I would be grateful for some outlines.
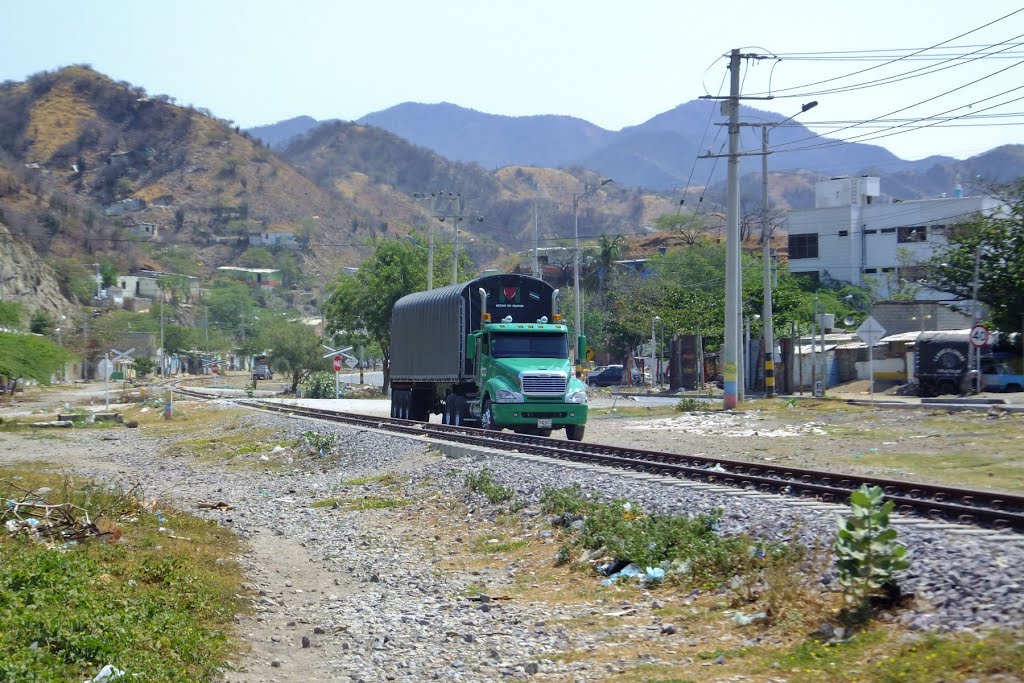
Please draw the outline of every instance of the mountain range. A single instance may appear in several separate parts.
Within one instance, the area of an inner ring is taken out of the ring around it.
[[[518,251],[570,242],[577,216],[581,241],[609,233],[628,236],[635,255],[646,253],[641,241],[665,238],[651,228],[659,216],[678,212],[681,197],[707,214],[709,229],[721,220],[724,163],[696,159],[699,149],[720,147],[708,102],[690,102],[634,127],[612,132],[576,118],[556,116],[509,117],[484,114],[452,105],[405,104],[350,122],[301,118],[245,131],[199,108],[178,105],[171,95],[149,95],[143,87],[113,80],[83,64],[0,84],[0,228],[0,241],[18,244],[17,263],[0,260],[7,294],[29,297],[42,288],[29,274],[51,272],[65,297],[88,300],[94,262],[122,273],[144,268],[212,278],[223,265],[252,265],[273,258],[273,265],[294,273],[293,305],[314,309],[322,285],[372,252],[374,242],[432,230],[440,241],[451,241],[453,222],[459,226],[460,241],[480,268],[514,266]],[[906,199],[949,193],[958,179],[1010,180],[1024,174],[1024,146],[1005,146],[962,161],[939,157],[906,163],[877,145],[844,145],[772,155],[768,190],[777,210],[812,205],[815,180],[835,174],[878,173],[884,194]],[[293,233],[301,248],[253,255],[249,239],[276,232]],[[745,214],[760,208],[759,164],[747,163],[742,189]],[[772,133],[772,145],[795,142],[807,129],[779,125]],[[577,203],[580,194],[606,177],[616,179]],[[747,134],[744,144],[757,149],[759,140]]]
[[[376,126],[449,159],[478,164],[488,169],[516,166],[591,169],[624,185],[646,188],[658,192],[681,192],[686,188],[713,187],[725,179],[726,163],[704,156],[723,153],[726,136],[715,102],[695,99],[637,125],[612,132],[576,117],[545,115],[513,117],[485,113],[447,103],[434,104],[404,103],[359,118],[358,123]],[[903,160],[881,146],[820,137],[793,119],[770,130],[770,172],[824,176],[873,174],[883,177],[883,192],[906,200],[953,192],[954,184],[983,178],[986,182],[1005,183],[1024,174],[1024,145],[1008,145],[967,160],[937,155],[918,160]],[[302,117],[248,130],[273,147],[283,147],[297,136],[314,129],[320,123],[310,117]],[[781,115],[743,106],[743,120],[777,125],[786,120]],[[740,142],[745,151],[760,152],[761,138],[759,128],[743,127]],[[760,159],[755,156],[743,158],[740,172],[760,174]],[[791,205],[804,208],[807,200],[796,199]]]

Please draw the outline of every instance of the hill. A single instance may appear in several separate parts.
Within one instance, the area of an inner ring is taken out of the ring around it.
[[[514,164],[491,173],[477,164],[449,160],[427,148],[415,145],[381,128],[350,122],[326,123],[295,140],[281,151],[281,156],[329,193],[352,199],[383,214],[390,205],[392,217],[423,229],[431,212],[430,193],[460,192],[463,215],[469,219],[480,217],[483,221],[467,220],[462,223],[466,238],[474,240],[469,248],[479,264],[489,263],[512,251],[532,246],[535,222],[544,246],[573,236],[572,196],[600,182],[599,175],[581,168],[558,170]],[[612,183],[580,205],[580,235],[584,237],[613,232],[633,232],[673,207],[668,199]],[[458,212],[448,200],[433,202],[435,216]],[[429,196],[418,202],[415,193],[424,193]]]
[[[333,248],[299,251],[302,270],[313,276],[336,273],[340,266],[359,262],[358,245],[378,232],[379,217],[342,197],[325,192],[257,140],[202,110],[177,105],[170,96],[150,96],[141,87],[115,82],[83,65],[35,75],[23,83],[6,82],[0,88],[0,220],[18,240],[24,241],[52,265],[67,260],[110,262],[120,273],[144,267],[209,277],[220,265],[235,265],[248,247],[248,233],[290,231],[311,243],[330,243]]]

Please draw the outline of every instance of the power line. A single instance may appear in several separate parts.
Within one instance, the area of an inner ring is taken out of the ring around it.
[[[839,76],[834,77],[797,86],[759,93],[754,93],[750,96],[764,95],[777,96],[781,93],[795,91],[844,79],[904,61],[915,56],[948,44],[954,41],[998,23],[1021,12],[1024,12],[1024,8],[1020,8],[994,20],[958,35],[925,48],[919,49],[877,65]]]

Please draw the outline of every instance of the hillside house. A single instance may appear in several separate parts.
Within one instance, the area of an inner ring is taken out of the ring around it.
[[[299,246],[295,238],[294,233],[286,231],[264,231],[249,233],[249,244],[252,246],[294,248]]]
[[[128,226],[127,230],[132,233],[138,235],[151,239],[158,237],[158,228],[157,224],[148,222],[140,222],[133,225]]]
[[[129,275],[119,276],[117,286],[121,288],[124,301],[135,298],[158,300],[160,296],[160,289],[158,283],[161,277],[174,274],[155,271],[139,271]],[[187,278],[188,284],[188,291],[185,298],[190,301],[200,298],[200,281],[198,277],[190,276],[181,276]]]
[[[142,199],[136,198],[126,198],[108,206],[104,207],[103,212],[105,216],[117,216],[127,213],[140,211],[145,208],[145,203]]]
[[[979,212],[996,212],[1003,209],[1002,203],[990,196],[963,196],[960,187],[954,188],[953,196],[929,199],[880,201],[880,180],[876,177],[836,177],[815,185],[815,208],[791,211],[782,227],[788,234],[788,256],[790,273],[810,276],[817,280],[827,276],[834,280],[871,288],[879,298],[888,299],[899,287],[901,277],[910,280],[922,276],[918,264],[928,261],[944,243],[951,226]],[[919,298],[940,298],[941,294],[925,290]]]
[[[222,266],[217,269],[219,276],[242,281],[254,287],[271,288],[276,288],[281,287],[282,281],[281,271],[277,269],[249,268]]]

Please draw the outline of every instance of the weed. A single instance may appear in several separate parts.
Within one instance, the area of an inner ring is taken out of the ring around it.
[[[472,545],[472,549],[476,552],[494,554],[509,552],[517,550],[528,545],[528,541],[523,539],[517,539],[507,540],[503,537],[484,536],[475,539]]]
[[[675,407],[678,412],[703,412],[710,409],[710,404],[706,399],[698,397],[685,396],[680,398]]]
[[[237,541],[221,527],[164,508],[164,523],[132,497],[78,480],[60,482],[52,476],[19,469],[10,479],[18,479],[18,487],[33,489],[45,485],[64,492],[64,501],[95,511],[100,510],[123,534],[119,543],[81,542],[60,552],[24,538],[0,537],[0,605],[0,653],[0,680],[85,680],[109,662],[125,663],[124,668],[154,680],[215,680],[233,646],[226,634],[231,632],[233,615],[241,609],[239,570],[225,555],[237,551]],[[185,542],[169,537],[159,526],[173,526],[175,535],[191,539]]]
[[[337,433],[322,433],[310,431],[306,431],[303,435],[313,452],[321,456],[327,455],[335,446],[337,439]]]
[[[854,614],[863,614],[869,607],[869,600],[886,588],[896,586],[895,573],[910,567],[906,555],[906,547],[896,542],[897,530],[890,526],[889,517],[894,506],[893,501],[883,502],[884,492],[881,487],[864,485],[851,495],[851,516],[845,520],[839,519],[840,527],[835,544],[839,582],[843,585],[847,604]]]
[[[546,515],[582,514],[590,503],[585,497],[579,484],[575,484],[569,487],[554,488],[545,486],[542,490],[540,498],[541,511]]]
[[[515,492],[513,487],[509,486],[502,486],[495,482],[492,471],[485,466],[479,473],[467,473],[464,479],[464,483],[468,488],[485,496],[488,501],[494,504],[512,500]]]
[[[375,483],[385,486],[392,486],[402,483],[402,479],[393,473],[388,472],[383,474],[371,476],[350,479],[342,482],[342,486],[358,486]]]

